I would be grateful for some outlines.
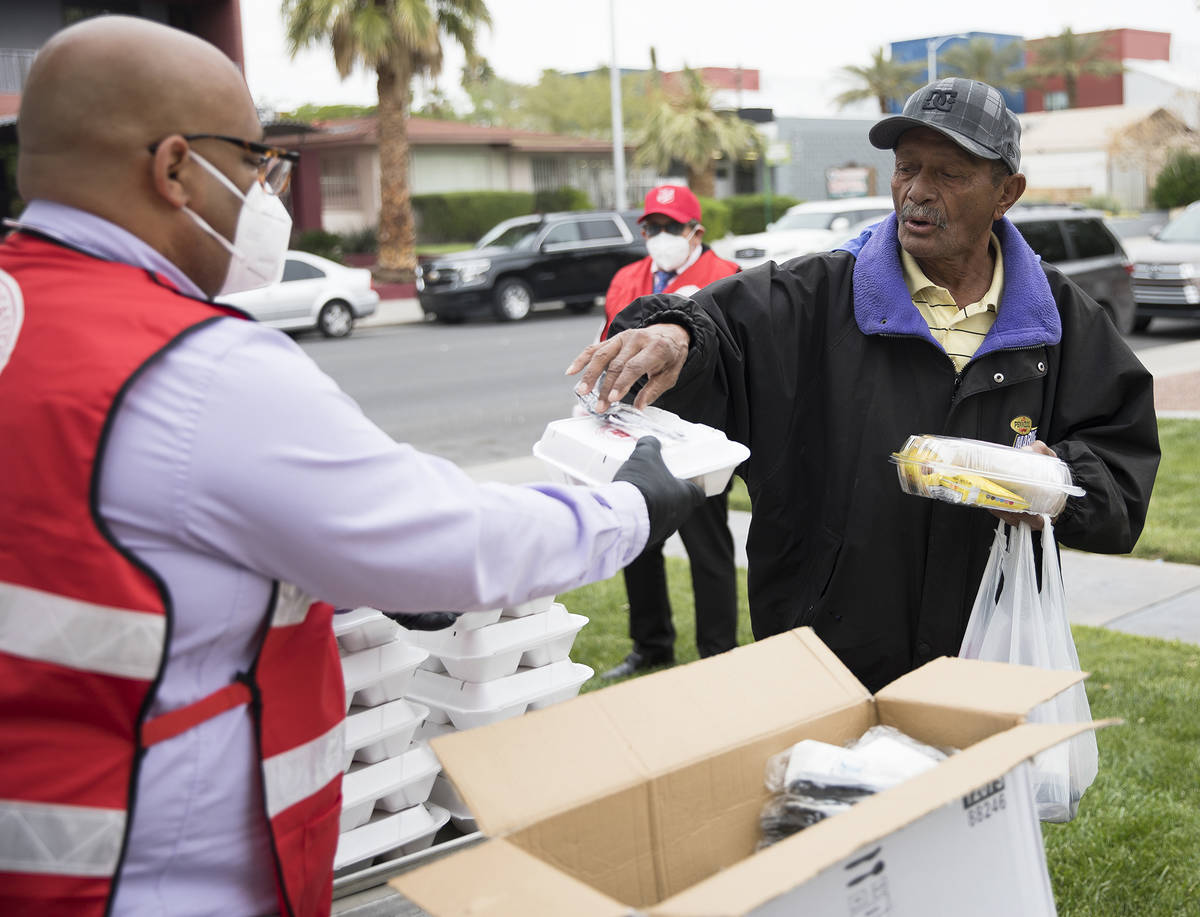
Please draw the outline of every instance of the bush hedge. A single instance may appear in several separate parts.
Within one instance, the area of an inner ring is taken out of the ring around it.
[[[735,235],[763,232],[768,222],[773,222],[785,213],[788,208],[801,202],[791,196],[771,194],[768,207],[765,194],[746,194],[732,196],[724,200],[730,209],[731,229]]]
[[[594,204],[587,193],[579,189],[571,187],[536,192],[534,196],[534,211],[540,213],[546,213],[589,210],[594,209]]]
[[[706,197],[697,197],[701,206],[702,222],[705,228],[705,240],[710,243],[725,236],[729,233],[731,225],[730,218],[730,209],[726,200],[718,200]]]
[[[534,212],[534,195],[530,192],[468,191],[413,195],[412,204],[417,223],[418,241],[432,243],[443,242],[474,241],[502,220]]]
[[[1153,202],[1158,208],[1167,209],[1186,205],[1200,198],[1200,153],[1183,150],[1179,150],[1171,154],[1156,180],[1152,193]]]
[[[320,256],[341,263],[344,255],[343,242],[343,237],[339,234],[320,229],[310,229],[300,233],[292,240],[291,248]]]

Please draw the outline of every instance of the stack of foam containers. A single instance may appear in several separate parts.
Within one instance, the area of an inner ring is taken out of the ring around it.
[[[431,632],[407,631],[406,639],[429,654],[414,674],[409,690],[409,699],[429,710],[415,736],[423,741],[457,730],[464,730],[504,720],[572,698],[593,674],[591,667],[569,660],[570,650],[587,617],[571,613],[548,597],[496,610],[462,615],[453,627]],[[475,820],[448,779],[440,774],[434,781],[430,796],[431,803],[448,812],[453,825],[464,834],[476,830]]]
[[[433,783],[442,768],[427,742],[413,739],[429,712],[426,707],[405,697],[419,667],[428,657],[427,651],[413,644],[397,624],[375,610],[365,608],[339,614],[334,617],[334,631],[341,655],[346,692],[346,709],[343,796],[339,841],[335,858],[335,876],[426,849],[450,816],[445,809],[429,801]]]

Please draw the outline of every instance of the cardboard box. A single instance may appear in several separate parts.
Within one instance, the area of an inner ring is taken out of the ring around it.
[[[489,841],[392,880],[392,886],[434,915],[572,915],[576,917],[811,914],[862,917],[1055,914],[1041,839],[1024,760],[1093,725],[1024,724],[1027,711],[1081,679],[1084,675],[949,658],[936,660],[871,696],[810,629],[799,629],[718,656],[623,683],[518,719],[433,739],[432,747]],[[756,854],[766,759],[806,737],[843,745],[877,723],[890,724],[927,743],[964,749],[937,767]]]

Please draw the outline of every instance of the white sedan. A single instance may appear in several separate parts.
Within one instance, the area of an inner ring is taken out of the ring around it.
[[[372,285],[372,277],[369,269],[349,268],[322,257],[305,252],[288,251],[282,281],[263,288],[227,295],[220,300],[245,311],[262,323],[282,330],[295,331],[315,328],[329,338],[349,336],[355,320],[374,314],[380,297]]]

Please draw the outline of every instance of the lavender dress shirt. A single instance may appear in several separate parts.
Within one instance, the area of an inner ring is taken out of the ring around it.
[[[245,321],[224,318],[192,334],[148,368],[132,386],[113,424],[100,485],[100,511],[118,539],[163,576],[175,608],[166,669],[152,716],[186,705],[227,684],[251,664],[273,580],[287,581],[338,607],[371,606],[395,611],[479,610],[555,593],[611,576],[639,554],[649,534],[645,502],[632,484],[597,487],[478,485],[453,464],[389,439],[285,334]],[[273,871],[249,713],[240,707],[148,750],[139,775],[129,846],[118,879],[116,915],[259,914],[276,910]],[[154,270],[191,295],[203,295],[184,274],[141,240],[102,218],[61,205],[35,200],[19,223],[98,256]]]

